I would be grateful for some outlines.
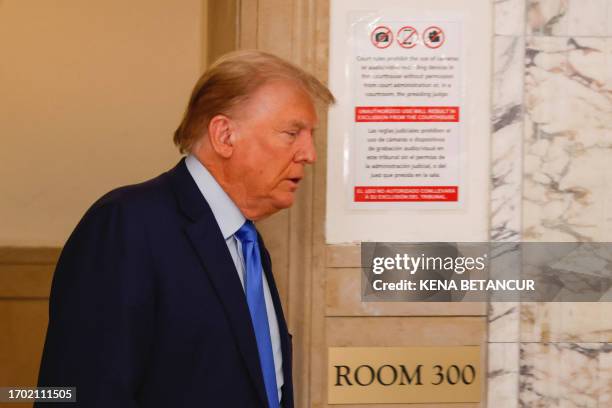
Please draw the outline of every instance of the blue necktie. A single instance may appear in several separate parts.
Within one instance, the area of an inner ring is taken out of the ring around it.
[[[259,358],[264,380],[269,406],[271,408],[278,408],[279,406],[275,366],[271,342],[269,326],[263,288],[262,266],[261,261],[256,230],[252,222],[247,220],[243,226],[235,233],[242,245],[242,250],[246,268],[245,290],[249,309],[255,334],[259,354]]]

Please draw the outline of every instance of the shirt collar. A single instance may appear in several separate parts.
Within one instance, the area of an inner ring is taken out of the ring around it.
[[[211,209],[223,235],[226,240],[230,237],[245,223],[246,219],[239,209],[203,164],[194,156],[190,154],[186,158],[185,162],[188,170]]]

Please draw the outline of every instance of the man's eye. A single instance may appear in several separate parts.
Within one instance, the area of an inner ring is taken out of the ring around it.
[[[287,131],[283,132],[285,133],[292,137],[297,137],[299,133],[298,131]]]

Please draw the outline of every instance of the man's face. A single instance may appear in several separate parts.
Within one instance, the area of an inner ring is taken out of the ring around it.
[[[304,175],[304,166],[313,163],[316,159],[313,137],[313,131],[317,123],[316,111],[310,96],[303,88],[294,82],[283,80],[276,80],[262,86],[242,105],[238,107],[235,116],[234,150],[231,157],[231,174],[232,183],[242,207],[247,209],[245,215],[250,218],[259,219],[292,205],[298,185]]]

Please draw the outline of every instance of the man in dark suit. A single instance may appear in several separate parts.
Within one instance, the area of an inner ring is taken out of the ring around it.
[[[310,74],[274,56],[256,51],[243,51],[224,56],[206,72],[195,87],[184,118],[173,139],[186,155],[173,169],[147,182],[114,190],[101,198],[89,209],[65,245],[54,276],[50,301],[50,317],[38,386],[76,386],[77,402],[64,405],[74,407],[293,407],[291,341],[272,273],[270,257],[252,223],[291,205],[306,165],[315,162],[313,131],[317,121],[314,99],[330,104],[334,99],[328,89]],[[51,403],[44,407],[63,405]]]

